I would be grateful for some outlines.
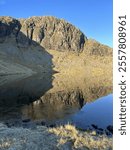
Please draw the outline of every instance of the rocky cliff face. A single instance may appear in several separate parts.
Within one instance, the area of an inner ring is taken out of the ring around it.
[[[112,48],[111,48],[108,46],[102,44],[93,39],[89,39],[87,40],[86,41],[84,47],[84,52],[87,53],[88,56],[112,56],[113,53]]]
[[[26,19],[16,19],[9,17],[0,17],[0,58],[1,62],[6,62],[6,64],[12,64],[14,69],[11,71],[7,66],[5,70],[3,64],[0,63],[1,74],[6,74],[8,69],[10,74],[14,74],[24,72],[32,73],[38,70],[51,71],[54,66],[59,66],[59,63],[56,63],[61,60],[59,60],[55,63],[52,62],[52,58],[56,56],[60,59],[59,54],[57,56],[57,52],[73,52],[78,55],[83,52],[85,55],[85,57],[96,56],[112,56],[112,49],[106,46],[101,44],[94,40],[89,39],[78,29],[71,24],[67,22],[62,19],[58,19],[54,17],[48,16],[43,17],[33,17]],[[50,50],[56,51],[50,54]],[[17,69],[20,65],[22,70]]]
[[[94,40],[88,40],[86,36],[77,28],[71,24],[62,19],[58,19],[54,17],[49,16],[46,16],[42,17],[33,17],[26,19],[16,19],[9,17],[0,17],[0,44],[1,44],[8,41],[9,40],[16,42],[18,47],[26,48],[31,45],[35,46],[39,45],[48,50],[51,49],[51,50],[64,51],[76,51],[74,52],[88,51],[90,55],[103,55],[112,54],[112,49],[106,46],[101,44]]]
[[[61,19],[59,19],[52,17],[33,17],[26,19],[21,19],[17,20],[10,17],[0,17],[0,43],[2,43],[8,38],[6,37],[14,38],[19,46],[22,47],[26,47],[32,44],[34,44],[35,46],[36,43],[40,45],[46,49],[61,50],[61,51],[70,50],[79,52],[83,50],[84,45],[87,38],[85,36],[81,31],[69,23]]]
[[[26,19],[19,19],[19,20],[9,17],[0,17],[0,58],[1,62],[5,62],[7,64],[11,64],[13,69],[9,70],[11,69],[7,65],[4,67],[3,63],[0,63],[0,73],[1,75],[10,74],[23,73],[28,72],[29,74],[35,72],[40,71],[51,72],[53,67],[52,57],[53,59],[53,57],[47,50],[67,51],[73,51],[77,53],[83,51],[84,46],[85,42],[87,39],[83,33],[72,25],[63,20],[52,17],[34,17]]]
[[[20,30],[21,25],[20,25],[19,21],[10,17],[0,17],[0,43],[6,42],[4,41],[8,38],[6,37],[14,38],[12,37],[17,37],[18,33]]]
[[[52,17],[32,17],[32,18],[20,20],[21,26],[22,24],[21,30],[28,38],[35,41],[45,48],[45,49],[62,50],[62,51],[66,50],[81,51],[83,48],[86,38],[84,34],[78,29],[74,27],[74,26],[63,20]]]

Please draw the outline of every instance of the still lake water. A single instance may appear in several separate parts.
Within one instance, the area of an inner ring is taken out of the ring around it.
[[[75,125],[76,124],[77,127],[84,129],[86,129],[86,127],[93,124],[96,125],[101,128],[105,128],[109,125],[112,125],[113,123],[113,97],[111,93],[110,95],[100,98],[91,103],[86,103],[80,111],[74,115],[73,114],[72,121]]]
[[[72,89],[74,90],[69,90],[56,93],[51,92],[46,94],[49,90],[55,88],[54,84],[52,84],[52,80],[51,75],[44,75],[38,74],[40,75],[35,75],[30,77],[20,76],[5,76],[0,77],[0,122],[4,122],[8,121],[17,120],[29,119],[33,121],[45,121],[46,123],[65,122],[70,121],[78,127],[85,129],[88,125],[95,124],[102,128],[104,128],[109,125],[113,124],[112,120],[113,116],[113,99],[112,94],[108,95],[109,96],[102,97],[92,102],[85,102],[83,108],[81,105],[81,92],[78,85],[78,90]],[[64,103],[60,102],[64,99]],[[73,100],[76,99],[76,101]]]

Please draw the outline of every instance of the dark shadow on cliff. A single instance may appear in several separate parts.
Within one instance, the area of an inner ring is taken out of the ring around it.
[[[21,51],[20,55],[17,53],[11,53],[11,51],[8,51],[6,56],[0,57],[0,59],[6,60],[5,59],[5,58],[11,62],[19,64],[32,69],[35,73],[34,75],[23,79],[22,78],[23,75],[24,74],[19,73],[18,76],[21,74],[21,78],[19,81],[18,79],[13,81],[14,82],[6,82],[1,86],[0,87],[0,113],[4,111],[8,111],[11,107],[13,107],[24,104],[29,104],[29,103],[37,100],[45,94],[48,90],[52,88],[53,73],[53,67],[52,58],[53,58],[40,44],[36,42],[31,40],[33,38],[25,35],[20,31],[21,26],[19,22],[20,21],[15,20],[14,22],[9,22],[9,24],[0,22],[0,44],[6,44],[10,43],[9,40],[14,41],[11,43],[20,53]],[[27,60],[24,61],[24,56],[28,50],[33,52],[33,55],[29,54],[28,55],[28,60],[29,58],[27,65],[26,62]],[[8,75],[8,76],[1,76],[0,80],[5,81],[3,80],[7,80],[7,77],[9,78],[14,75]],[[6,49],[0,49],[0,53],[4,51],[6,54]],[[38,56],[34,56],[35,52],[40,54]]]

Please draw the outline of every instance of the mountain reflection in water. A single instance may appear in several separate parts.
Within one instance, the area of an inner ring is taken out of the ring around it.
[[[81,126],[83,126],[84,122],[94,122],[102,123],[103,127],[105,123],[111,123],[112,109],[112,100],[108,101],[108,99],[102,100],[104,101],[99,100],[91,104],[87,104],[81,109],[85,102],[89,102],[94,100],[105,95],[112,92],[112,86],[103,86],[106,85],[102,82],[98,83],[92,79],[91,81],[84,77],[79,78],[73,77],[65,76],[58,74],[54,75],[54,77],[50,74],[42,74],[36,74],[32,76],[28,77],[10,76],[4,76],[0,77],[0,121],[5,121],[15,119],[24,119],[28,118],[33,121],[39,120],[43,120],[46,122],[53,122],[59,120],[68,120],[72,119],[78,126],[78,120],[82,122]],[[106,107],[108,108],[108,104],[110,104],[109,116]],[[107,122],[104,122],[104,117],[107,117]],[[110,99],[113,96],[109,95]]]
[[[53,121],[58,119],[62,119],[71,114],[73,114],[78,111],[81,107],[79,102],[78,99],[80,95],[78,91],[69,92],[65,93],[64,91],[59,91],[55,93],[50,93],[44,94],[48,91],[53,87],[52,82],[53,78],[51,78],[51,74],[35,74],[35,75],[27,77],[19,76],[2,76],[0,79],[1,82],[0,87],[0,120],[3,121],[3,120],[22,119],[29,118],[34,121],[37,120]],[[73,100],[76,102],[71,102],[71,100]]]

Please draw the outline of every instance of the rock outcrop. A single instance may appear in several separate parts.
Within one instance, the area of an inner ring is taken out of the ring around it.
[[[79,54],[79,53],[83,52],[88,56],[94,55],[99,56],[105,56],[112,55],[112,49],[95,41],[87,38],[81,31],[71,24],[62,19],[58,19],[54,17],[49,16],[46,16],[42,17],[33,17],[26,19],[16,19],[9,17],[0,17],[0,59],[4,61],[5,61],[6,58],[13,61],[12,63],[17,63],[20,65],[25,65],[22,68],[28,67],[32,69],[32,71],[33,71],[39,68],[39,70],[52,70],[52,55],[49,54],[47,50],[53,50],[65,52],[71,51]],[[14,66],[14,68],[18,68],[16,67]]]
[[[46,49],[60,50],[63,51],[67,50],[80,51],[82,50],[86,39],[85,35],[78,29],[74,27],[74,26],[63,20],[52,17],[32,17],[32,18],[20,20],[20,22],[22,26],[20,31],[24,33],[28,38],[35,41],[41,45]]]
[[[109,47],[100,43],[93,39],[89,39],[85,42],[84,49],[85,53],[87,53],[87,55],[92,56],[112,56],[113,53],[112,48]]]
[[[83,50],[84,45],[87,38],[85,36],[81,31],[69,23],[63,20],[48,16],[49,17],[33,17],[26,19],[21,19],[17,20],[10,17],[0,17],[0,43],[4,42],[7,38],[7,37],[14,38],[19,46],[27,48],[26,47],[32,44],[35,45],[36,43],[40,45],[46,49],[60,50],[61,51],[70,50],[79,52]]]
[[[16,19],[9,17],[0,17],[0,44],[1,44],[6,41],[6,42],[10,40],[12,43],[12,41],[16,42],[18,47],[21,48],[26,48],[31,45],[35,46],[38,45],[42,46],[45,49],[49,50],[66,51],[70,50],[68,51],[82,52],[83,50],[89,52],[90,55],[112,55],[112,50],[110,47],[103,45],[98,42],[94,40],[88,39],[87,38],[80,30],[71,24],[62,19],[58,19],[54,17],[50,16],[46,16],[42,17],[33,17],[26,19]]]
[[[20,30],[21,26],[19,21],[10,17],[0,17],[0,44],[4,42],[5,42],[5,41],[8,37],[12,38],[15,37],[13,38],[17,37],[18,34]]]
[[[30,72],[32,73],[37,71],[52,72],[53,64],[52,60],[53,56],[46,50],[54,50],[66,52],[67,51],[73,51],[77,53],[83,51],[84,46],[85,42],[87,39],[83,33],[78,29],[69,23],[63,20],[47,16],[49,17],[33,17],[26,19],[16,19],[9,17],[0,17],[0,60],[1,60],[0,64],[0,68],[1,70],[0,75],[11,74]],[[12,64],[12,71],[11,69],[7,67],[5,68],[1,62],[6,62],[6,64]],[[17,68],[19,67],[20,69]]]

